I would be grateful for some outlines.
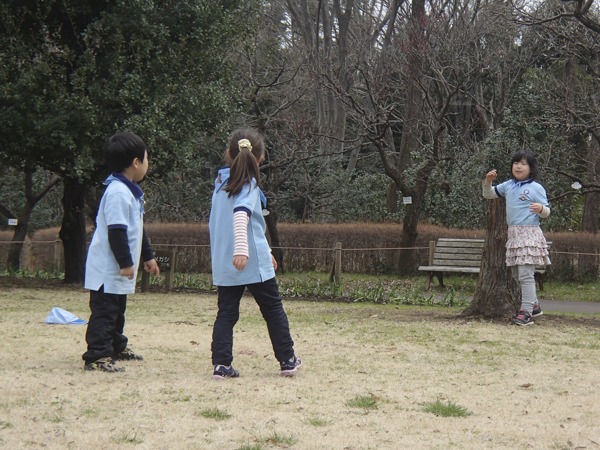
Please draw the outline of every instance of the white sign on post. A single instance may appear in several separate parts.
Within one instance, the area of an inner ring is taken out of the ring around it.
[[[408,196],[410,197],[403,197],[403,203],[406,204],[412,204],[412,197]]]
[[[8,219],[8,225],[11,226],[16,226],[18,223],[18,219]]]

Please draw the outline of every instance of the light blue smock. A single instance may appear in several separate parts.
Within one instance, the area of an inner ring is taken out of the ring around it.
[[[494,187],[496,194],[500,197],[505,197],[506,203],[507,222],[509,226],[524,225],[540,225],[540,216],[529,211],[530,203],[539,203],[546,207],[549,207],[546,191],[542,185],[534,181],[526,180],[521,182],[511,179]]]
[[[88,250],[84,288],[97,291],[104,285],[104,292],[112,294],[130,294],[135,293],[136,279],[141,253],[143,234],[143,194],[139,186],[119,174],[113,174],[108,177],[104,183],[107,187],[101,200],[98,211],[96,222],[96,228]],[[135,271],[133,279],[129,279],[120,275],[120,267],[110,247],[108,239],[108,228],[123,228],[127,230],[130,252],[134,263]]]
[[[236,196],[228,197],[228,192],[223,190],[229,178],[230,168],[219,169],[212,198],[212,206],[209,219],[213,284],[217,286],[238,286],[262,282],[275,277],[269,245],[265,234],[266,226],[262,213],[261,198],[261,192],[253,178],[250,184],[245,185],[240,193]],[[249,220],[247,228],[249,257],[245,269],[239,272],[233,265],[234,243],[233,213],[239,210],[245,210],[249,215]]]

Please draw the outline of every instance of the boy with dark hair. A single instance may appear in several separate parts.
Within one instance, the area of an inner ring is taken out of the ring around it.
[[[87,350],[82,357],[85,362],[84,370],[98,370],[108,372],[123,372],[125,368],[115,366],[115,361],[124,360],[144,360],[141,356],[134,353],[127,347],[128,339],[123,334],[127,295],[135,292],[137,270],[141,254],[145,270],[158,276],[160,272],[143,226],[144,201],[142,189],[136,184],[145,177],[148,169],[148,153],[142,139],[134,133],[124,132],[112,136],[108,141],[105,148],[105,163],[112,172],[104,183],[107,187],[99,205],[95,231],[88,252],[84,287],[90,290],[90,307],[91,313],[86,334]]]

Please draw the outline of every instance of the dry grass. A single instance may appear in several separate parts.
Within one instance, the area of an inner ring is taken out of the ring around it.
[[[45,325],[43,321],[53,305],[61,307],[87,319],[87,292],[80,289],[33,289],[4,287],[0,293],[0,448],[268,449],[273,448],[314,449],[547,449],[600,448],[600,344],[597,318],[542,317],[534,327],[519,328],[500,323],[466,322],[457,318],[459,311],[408,307],[301,302],[286,302],[296,348],[305,363],[296,378],[280,378],[261,316],[251,299],[243,299],[241,319],[235,330],[235,366],[241,373],[240,379],[217,381],[211,380],[210,347],[212,325],[216,312],[214,296],[138,294],[129,297],[126,329],[132,348],[146,357],[144,362],[126,362],[127,372],[115,374],[83,372],[80,356],[85,350],[85,327]],[[424,411],[424,405],[438,400],[465,408],[474,414],[466,417],[440,417]]]

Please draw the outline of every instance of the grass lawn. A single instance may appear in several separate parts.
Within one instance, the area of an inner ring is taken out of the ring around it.
[[[549,449],[600,448],[600,321],[597,317],[545,314],[531,327],[510,326],[505,322],[460,320],[460,308],[312,301],[285,301],[297,353],[305,365],[294,378],[280,378],[262,317],[251,298],[243,298],[241,318],[235,330],[234,365],[241,375],[238,379],[218,381],[211,380],[210,343],[216,308],[216,296],[193,293],[166,294],[157,292],[129,296],[126,330],[132,349],[145,357],[144,362],[124,362],[127,372],[115,374],[84,372],[80,355],[85,351],[85,326],[45,325],[43,321],[53,306],[60,306],[81,318],[88,319],[88,293],[80,288],[16,286],[5,280],[0,288],[0,447],[61,449],[114,448],[181,449],[447,449]]]

